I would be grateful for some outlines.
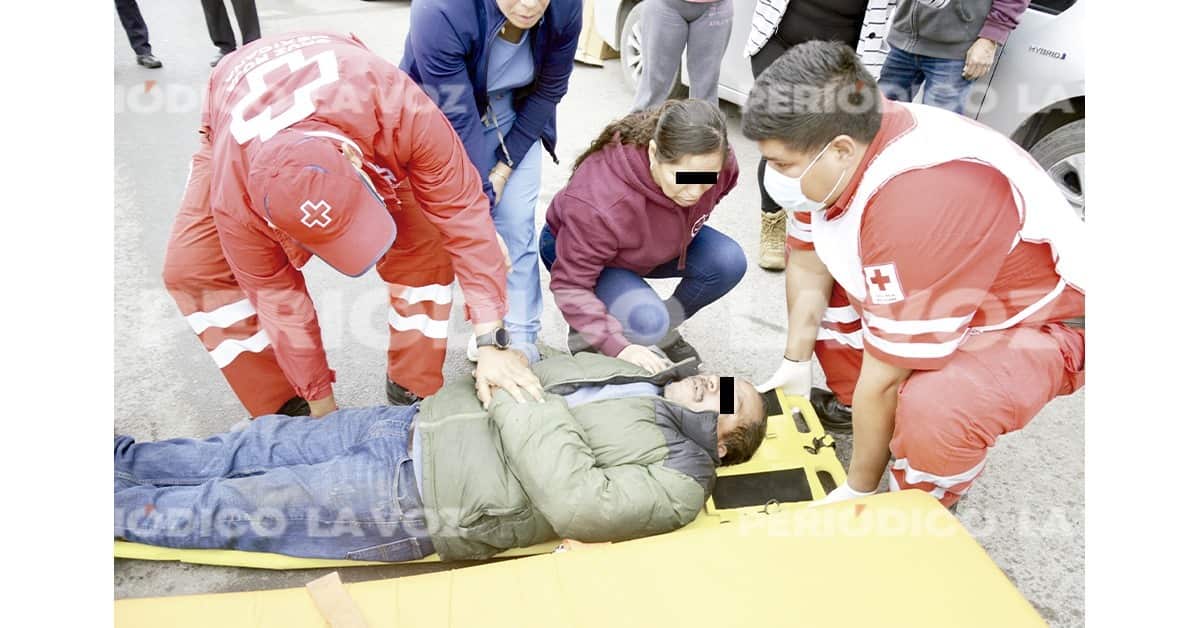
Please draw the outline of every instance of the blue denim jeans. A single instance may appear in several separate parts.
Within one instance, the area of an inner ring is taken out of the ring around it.
[[[114,437],[114,537],[166,547],[246,550],[302,557],[399,562],[416,559],[435,552],[427,530],[409,451],[409,440],[417,410],[415,406],[342,409],[321,419],[275,415],[260,417],[242,431],[217,435],[203,440],[185,439],[138,443],[128,436]]]
[[[540,141],[534,143],[514,169],[504,187],[500,200],[491,211],[496,230],[507,246],[513,267],[508,275],[506,288],[509,309],[504,321],[513,343],[513,348],[522,350],[533,363],[540,357],[535,344],[541,326],[542,296],[537,258],[535,216],[540,189],[542,164],[542,145]],[[500,137],[511,129],[518,115],[512,108],[513,92],[489,93],[489,104],[495,121],[489,115],[483,133],[489,151],[494,153],[500,146]]]
[[[747,267],[744,251],[737,242],[713,228],[704,225],[689,244],[685,269],[677,270],[677,258],[647,272],[646,278],[682,278],[670,298],[663,301],[641,275],[623,268],[606,268],[600,274],[595,287],[595,294],[605,305],[609,313],[621,323],[627,340],[636,344],[653,345],[663,339],[669,332],[703,308],[719,299],[739,283]],[[540,253],[546,268],[550,270],[556,258],[555,238],[546,225],[541,232]]]
[[[925,88],[921,103],[963,114],[965,107],[965,100],[972,83],[962,77],[966,59],[945,59],[911,54],[893,46],[887,56],[878,81],[879,87],[889,99],[911,103],[923,83]]]

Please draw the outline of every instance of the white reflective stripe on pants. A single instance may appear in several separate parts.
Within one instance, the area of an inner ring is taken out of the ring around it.
[[[903,471],[905,483],[911,486],[921,483],[933,483],[937,488],[928,492],[939,500],[948,490],[960,494],[950,489],[963,483],[973,481],[981,472],[986,462],[986,451],[984,459],[970,469],[953,475],[943,476],[921,471],[912,467],[907,458],[899,458],[893,462],[892,469],[898,471]],[[894,473],[888,473],[889,489],[893,491],[901,490]]]
[[[217,308],[209,312],[198,311],[185,317],[189,325],[195,333],[199,334],[211,327],[226,328],[257,313],[248,299],[243,299]]]
[[[417,331],[429,338],[443,339],[448,338],[449,320],[436,320],[422,314],[417,314],[405,316],[398,314],[394,309],[389,311],[389,325],[397,331]]]
[[[453,283],[444,285],[440,284],[431,284],[420,286],[404,286],[397,284],[389,284],[394,296],[411,304],[426,301],[431,301],[437,304],[446,304],[452,302],[453,292]]]
[[[223,368],[230,364],[240,354],[247,351],[256,353],[260,352],[270,345],[269,338],[265,330],[261,330],[245,340],[229,339],[224,340],[214,349],[208,352],[219,368]]]

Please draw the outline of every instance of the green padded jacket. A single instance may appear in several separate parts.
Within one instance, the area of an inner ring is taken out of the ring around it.
[[[486,411],[476,397],[472,378],[464,377],[450,383],[422,402],[418,420],[422,451],[422,490],[428,527],[437,552],[443,560],[484,559],[506,549],[566,538],[587,542],[618,541],[672,531],[692,521],[703,507],[715,483],[717,412],[695,412],[656,396],[601,400],[568,408],[563,397],[582,385],[648,382],[662,385],[678,377],[672,371],[653,376],[623,360],[588,353],[546,359],[533,366],[545,390],[545,403],[519,403],[504,391],[496,392],[491,409]]]

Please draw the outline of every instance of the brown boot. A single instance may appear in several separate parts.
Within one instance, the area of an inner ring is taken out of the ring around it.
[[[786,215],[783,210],[769,213],[761,212],[761,225],[759,267],[768,270],[783,270],[785,266]]]

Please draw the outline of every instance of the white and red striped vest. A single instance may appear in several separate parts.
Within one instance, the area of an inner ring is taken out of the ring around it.
[[[977,329],[983,331],[1005,329],[1016,325],[1054,300],[1069,285],[1084,293],[1084,225],[1047,173],[1028,153],[1000,133],[952,112],[919,104],[895,103],[912,113],[915,125],[889,142],[870,161],[845,213],[829,221],[824,212],[814,212],[811,225],[816,252],[837,282],[856,301],[866,303],[867,290],[860,252],[860,232],[864,208],[877,192],[893,178],[903,173],[958,160],[967,160],[991,166],[1008,178],[1020,221],[1020,228],[1012,249],[1021,241],[1050,244],[1060,282],[1043,297],[1003,323]]]

